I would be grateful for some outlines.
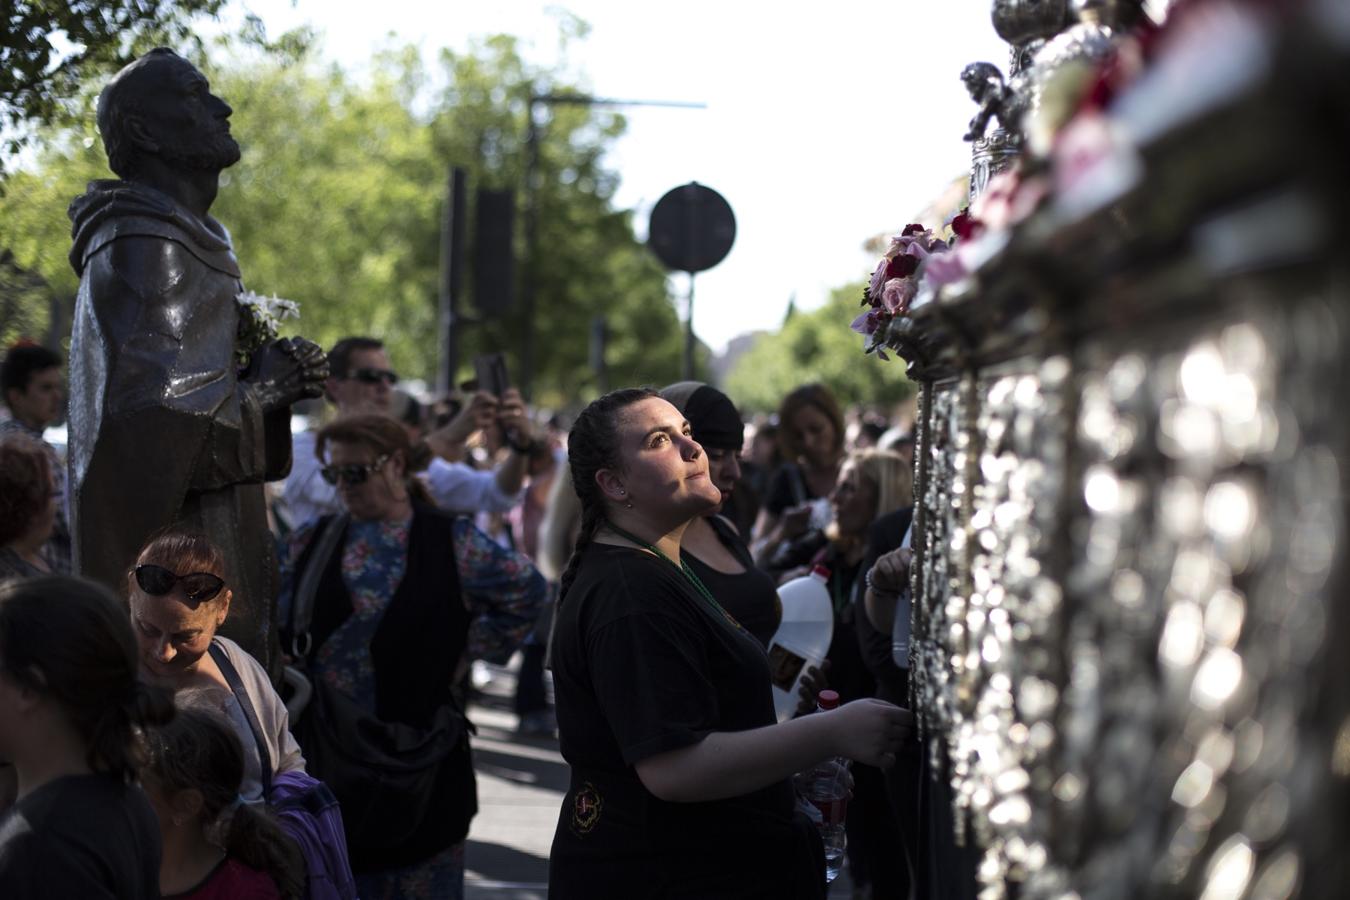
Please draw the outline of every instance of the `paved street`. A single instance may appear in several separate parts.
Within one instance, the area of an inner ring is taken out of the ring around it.
[[[469,715],[479,731],[473,741],[480,810],[472,823],[466,854],[466,900],[542,900],[547,897],[547,859],[561,801],[567,785],[567,769],[553,738],[520,736],[517,732],[512,702],[515,686],[515,659],[510,667],[480,667],[479,671],[492,675],[471,700]],[[849,875],[845,870],[831,886],[830,898],[850,897]]]
[[[547,859],[558,812],[567,784],[567,767],[558,752],[556,739],[541,737],[525,737],[516,733],[516,717],[511,707],[515,684],[514,668],[487,667],[494,678],[478,692],[470,706],[470,717],[479,730],[473,742],[480,811],[472,823],[466,855],[466,900],[541,900],[547,896]]]

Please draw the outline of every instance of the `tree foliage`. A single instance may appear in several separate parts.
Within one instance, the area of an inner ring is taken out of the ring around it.
[[[193,40],[192,21],[203,15],[215,16],[225,0],[22,0],[9,0],[3,6],[3,29],[0,33],[0,125],[9,133],[6,142],[13,150],[26,133],[23,124],[50,124],[64,118],[86,81],[123,66],[146,48],[159,44],[177,44]]]
[[[843,405],[893,406],[911,395],[914,387],[905,377],[903,360],[879,360],[875,354],[864,355],[862,339],[848,327],[859,311],[858,300],[865,288],[862,282],[836,288],[825,305],[810,312],[791,312],[778,332],[761,336],[746,354],[737,361],[727,376],[727,391],[744,410],[767,412],[776,410],[783,396],[799,385],[818,381],[828,386]]]
[[[301,318],[293,329],[327,346],[345,334],[371,333],[387,341],[394,364],[407,376],[433,380],[437,352],[436,321],[441,213],[450,165],[466,168],[470,187],[512,189],[523,211],[528,104],[531,94],[585,92],[564,64],[542,69],[525,61],[514,38],[495,35],[426,67],[413,47],[381,54],[360,81],[338,67],[320,65],[302,41],[291,41],[286,52],[239,43],[204,67],[215,91],[233,106],[232,129],[244,152],[241,162],[224,173],[212,213],[231,230],[248,288],[301,302]],[[629,213],[612,206],[618,176],[603,166],[604,150],[625,128],[622,117],[590,107],[560,107],[536,112],[542,127],[538,168],[540,256],[536,300],[536,398],[549,405],[576,402],[597,389],[588,367],[589,330],[596,316],[608,321],[611,381],[664,383],[678,376],[682,333],[661,266],[633,235]],[[10,176],[0,203],[0,251],[9,249],[17,266],[41,279],[49,296],[68,306],[78,284],[65,257],[71,243],[65,209],[89,179],[110,177],[90,109],[69,126],[42,129],[36,164]],[[462,360],[478,352],[504,350],[518,372],[522,322],[517,309],[467,325],[460,334]],[[50,318],[38,305],[28,310],[35,327],[46,328]],[[523,218],[517,212],[518,252]]]

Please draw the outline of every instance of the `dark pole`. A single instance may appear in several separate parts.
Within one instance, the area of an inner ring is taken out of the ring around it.
[[[525,227],[526,258],[520,289],[520,305],[522,340],[520,371],[520,391],[527,401],[532,397],[532,383],[535,367],[535,334],[534,321],[536,264],[538,259],[539,187],[539,129],[535,114],[535,105],[545,99],[532,93],[527,108],[528,122],[526,142],[526,182]]]
[[[607,333],[606,319],[602,316],[593,316],[591,323],[590,347],[591,367],[595,376],[597,389],[601,394],[608,393],[608,383],[606,357]]]
[[[695,338],[693,319],[695,288],[695,273],[689,272],[689,286],[688,284],[686,334],[683,364],[683,380],[689,381],[694,380]]]
[[[452,166],[447,187],[447,194],[443,208],[441,240],[441,272],[439,298],[440,352],[441,364],[437,379],[437,391],[442,397],[453,390],[458,366],[458,334],[459,324],[458,305],[464,243],[466,178],[464,169]]]
[[[520,323],[522,346],[519,386],[523,397],[528,401],[532,394],[532,382],[536,368],[534,316],[539,230],[540,175],[538,171],[541,130],[536,120],[535,111],[537,105],[571,105],[619,107],[628,106],[649,106],[698,109],[705,108],[706,104],[659,101],[627,100],[570,94],[530,94],[527,110],[526,160],[525,249],[526,257],[520,289]]]

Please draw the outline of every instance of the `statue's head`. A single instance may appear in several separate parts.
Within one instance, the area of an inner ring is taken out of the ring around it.
[[[229,131],[228,119],[232,111],[227,103],[210,93],[208,81],[192,64],[171,50],[158,47],[121,69],[101,92],[97,108],[97,123],[105,145],[111,169],[120,177],[131,180],[148,158],[157,158],[177,169],[192,171],[219,171],[239,161],[241,151]]]
[[[961,72],[961,78],[972,98],[981,103],[992,89],[1003,83],[1002,75],[999,69],[992,64],[985,62],[976,62],[967,65]]]

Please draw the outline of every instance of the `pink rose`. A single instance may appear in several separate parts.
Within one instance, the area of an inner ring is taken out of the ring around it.
[[[890,314],[902,314],[907,311],[910,302],[917,292],[916,278],[892,278],[885,283],[882,293],[882,307]]]

